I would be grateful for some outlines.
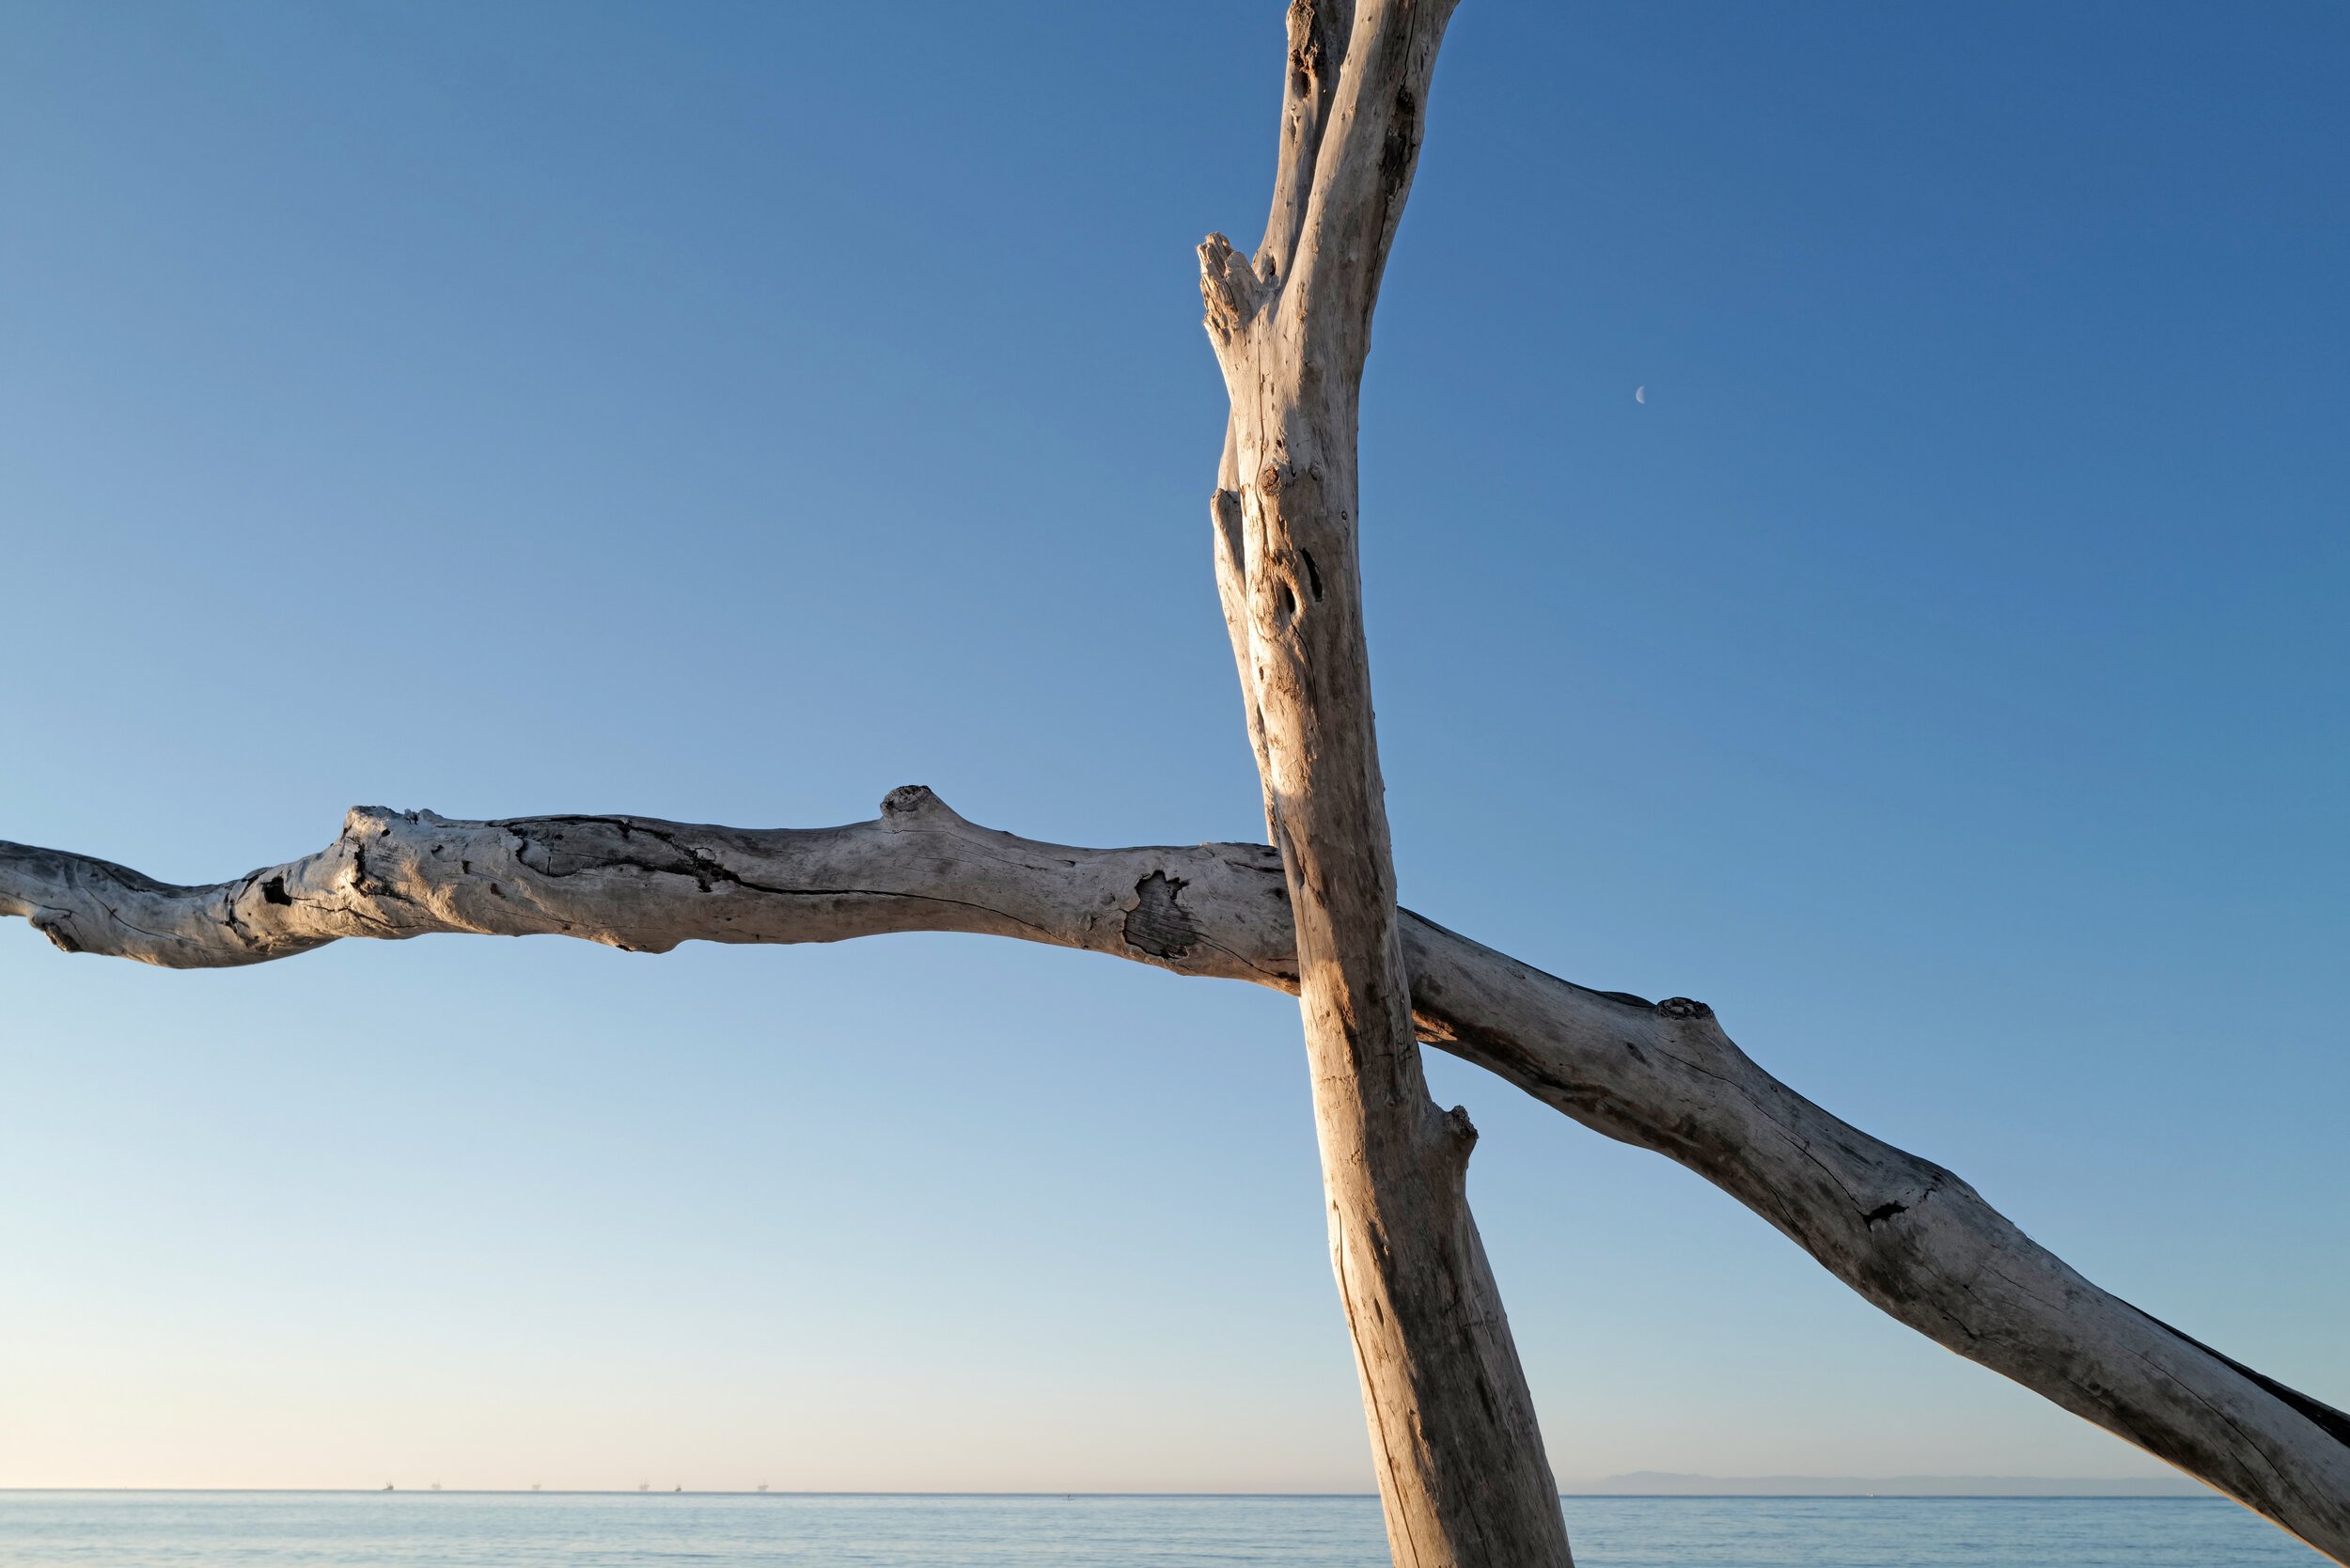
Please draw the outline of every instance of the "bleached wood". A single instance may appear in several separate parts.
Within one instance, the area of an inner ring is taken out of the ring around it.
[[[1093,850],[1036,841],[971,824],[920,786],[891,792],[879,821],[817,830],[717,828],[619,815],[561,815],[485,823],[361,807],[322,852],[215,885],[180,888],[89,856],[0,842],[0,914],[26,917],[61,949],[179,967],[221,967],[290,956],[341,938],[403,938],[434,933],[567,935],[651,953],[695,939],[739,943],[827,942],[901,931],[969,932],[1082,949],[1184,974],[1297,990],[1292,929],[1278,855],[1257,843]],[[1429,1043],[1496,1073],[1589,1128],[1675,1160],[1745,1203],[1872,1304],[1952,1351],[1983,1364],[2231,1495],[2341,1562],[2350,1563],[2350,1417],[2243,1366],[2106,1293],[2038,1246],[1952,1173],[1847,1124],[1778,1080],[1734,1045],[1704,1005],[1677,998],[1655,1004],[1560,980],[1405,911],[1399,919],[1417,1031]]]
[[[1488,1068],[1597,1132],[1672,1158],[1745,1203],[1873,1305],[1949,1349],[1994,1370],[2242,1501],[2340,1562],[2350,1562],[2350,1416],[2248,1369],[2100,1289],[2030,1239],[1955,1174],[1852,1127],[1775,1078],[1732,1043],[1707,1005],[1682,997],[1657,1002],[1572,985],[1414,917],[1403,924],[1417,1018],[1429,1042]]]
[[[1263,844],[1099,851],[1037,842],[971,824],[923,786],[891,791],[876,821],[823,829],[738,829],[619,815],[563,815],[494,822],[453,821],[431,812],[353,807],[335,842],[307,857],[209,886],[174,887],[109,862],[0,842],[0,915],[22,915],[65,951],[102,953],[178,968],[234,966],[293,955],[343,937],[404,938],[435,933],[569,935],[632,951],[664,952],[689,939],[744,944],[828,942],[891,932],[950,931],[1009,936],[1101,951],[1189,973],[1296,987],[1290,923],[1278,856]]]
[[[1589,1127],[1679,1161],[1748,1205],[1861,1294],[1901,1321],[2223,1489],[2342,1562],[2350,1563],[2350,1417],[2261,1375],[2104,1293],[2028,1238],[1951,1173],[1860,1133],[1779,1083],[1739,1051],[1703,1004],[1593,992],[1546,975],[1396,908],[1372,721],[1356,562],[1355,416],[1373,305],[1418,154],[1430,75],[1453,0],[1296,0],[1291,7],[1278,171],[1264,239],[1251,259],[1216,235],[1201,247],[1203,298],[1232,406],[1212,512],[1215,570],[1275,844],[1091,851],[1035,842],[969,824],[919,787],[892,792],[878,822],[825,830],[741,830],[602,815],[477,823],[359,808],[325,852],[212,887],[175,887],[85,856],[0,843],[0,914],[24,915],[60,948],[186,968],[260,963],[347,937],[400,938],[432,933],[563,934],[650,952],[688,940],[792,944],[922,929],[1013,936],[1299,993],[1304,1007],[1337,1272],[1357,1348],[1392,1546],[1399,1564],[1566,1564],[1568,1548],[1525,1383],[1463,1189],[1472,1129],[1428,1100],[1416,1039],[1485,1066]]]
[[[1392,862],[1375,733],[1357,560],[1356,413],[1377,290],[1416,166],[1434,65],[1453,0],[1299,0],[1290,8],[1279,165],[1265,238],[1252,261],[1215,235],[1199,248],[1207,324],[1231,404],[1214,509],[1214,558],[1274,842],[1282,854],[1293,912],[1303,1018],[1336,1278],[1354,1343],[1391,1553],[1399,1568],[1563,1568],[1571,1560],[1559,1498],[1508,1322],[1465,1198],[1465,1168],[1476,1134],[1464,1110],[1439,1111],[1427,1092],[1398,934]]]

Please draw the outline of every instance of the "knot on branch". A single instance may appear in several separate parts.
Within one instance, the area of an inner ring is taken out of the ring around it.
[[[882,824],[885,828],[895,829],[930,825],[945,825],[964,823],[963,819],[926,785],[905,785],[890,791],[881,801]]]
[[[49,940],[60,951],[70,954],[77,954],[86,950],[84,945],[73,936],[69,928],[72,918],[71,912],[64,910],[39,909],[27,917],[30,925]]]
[[[1465,1106],[1457,1105],[1438,1113],[1431,1103],[1427,1126],[1430,1138],[1427,1154],[1432,1169],[1442,1174],[1456,1200],[1465,1195],[1465,1172],[1480,1135]]]
[[[1671,997],[1656,1004],[1655,1011],[1664,1017],[1676,1020],[1698,1020],[1714,1018],[1714,1011],[1706,1003],[1684,997]]]

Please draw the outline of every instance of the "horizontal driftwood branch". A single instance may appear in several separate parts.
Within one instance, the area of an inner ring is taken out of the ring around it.
[[[895,932],[952,930],[1098,950],[1193,974],[1295,987],[1281,862],[1270,846],[1232,844],[1101,851],[1041,843],[971,824],[922,786],[892,791],[877,821],[824,829],[744,830],[615,815],[564,815],[494,822],[450,821],[431,812],[353,808],[335,843],[308,857],[207,887],[173,887],[119,866],[64,853],[0,843],[0,914],[22,914],[61,948],[177,967],[234,966],[281,958],[347,937],[400,938],[437,933],[573,936],[633,951],[664,952],[689,939],[754,945],[826,942]]]
[[[1280,859],[1263,844],[1094,850],[1036,842],[968,823],[925,788],[893,791],[879,821],[821,830],[745,830],[587,814],[483,823],[371,808],[353,809],[337,841],[320,854],[208,887],[176,887],[87,856],[0,843],[0,913],[25,916],[60,948],[180,967],[226,966],[285,957],[344,937],[399,938],[432,933],[572,935],[634,950],[665,951],[684,940],[799,944],[903,931],[975,932],[1083,949],[1189,974],[1297,988]],[[2029,1238],[1952,1173],[1857,1131],[1779,1082],[1737,1048],[1704,1004],[1593,991],[1553,977],[1408,913],[1402,919],[1416,1021],[1426,1041],[1497,1074],[1590,1128],[1684,1164],[1747,1205],[1866,1298],[1902,1322],[2229,1493],[2340,1561],[2350,1562],[2350,1417],[2245,1367],[2104,1292]]]

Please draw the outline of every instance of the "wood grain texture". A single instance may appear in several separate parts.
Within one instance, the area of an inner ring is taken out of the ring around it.
[[[1677,1161],[1737,1198],[1883,1311],[2232,1495],[2334,1559],[2350,1565],[2350,1417],[2232,1360],[2104,1292],[2031,1241],[1951,1172],[1858,1132],[1777,1080],[1739,1051],[1701,1002],[1644,999],[1572,985],[1397,908],[1366,654],[1357,551],[1356,408],[1379,286],[1417,164],[1434,66],[1453,0],[1295,0],[1290,7],[1276,189],[1262,243],[1246,258],[1218,234],[1200,245],[1202,300],[1231,406],[1211,510],[1214,561],[1273,843],[1094,850],[1028,840],[969,823],[919,786],[892,792],[878,821],[820,830],[744,830],[610,814],[481,823],[362,807],[320,854],[210,886],[178,887],[90,857],[0,842],[0,913],[25,917],[61,949],[189,968],[265,963],[341,939],[453,933],[566,935],[655,953],[685,941],[819,943],[903,931],[962,931],[1078,948],[1198,977],[1246,980],[1301,997],[1337,1275],[1354,1336],[1395,1560],[1409,1565],[1566,1565],[1569,1550],[1529,1396],[1464,1188],[1474,1129],[1428,1099],[1418,1042],[1488,1068],[1586,1126]]]
[[[427,811],[352,810],[337,839],[317,854],[207,886],[178,887],[89,856],[0,842],[0,914],[27,917],[61,949],[188,968],[264,963],[346,938],[399,939],[432,933],[558,934],[653,953],[692,939],[743,943],[827,942],[902,931],[964,931],[1086,949],[1187,975],[1298,990],[1287,882],[1277,854],[1261,843],[1092,850],[1033,840],[970,824],[923,787],[892,791],[878,821],[814,830],[718,828],[605,813],[458,823]],[[1426,1042],[1498,1074],[1588,1128],[1676,1161],[1750,1208],[1863,1297],[1906,1325],[2236,1497],[2338,1561],[2350,1564],[2350,1416],[2239,1363],[2102,1290],[2029,1237],[1950,1170],[1867,1135],[1779,1081],[1735,1046],[1705,1005],[1675,997],[1660,1003],[1574,984],[1405,911],[1398,917],[1417,1033]]]
[[[1276,189],[1264,240],[1252,259],[1215,234],[1199,247],[1206,323],[1231,404],[1213,509],[1214,561],[1274,843],[1281,851],[1292,909],[1300,994],[1336,1278],[1354,1343],[1391,1552],[1398,1568],[1559,1568],[1571,1560],[1559,1498],[1506,1315],[1467,1205],[1465,1175],[1476,1135],[1464,1110],[1439,1111],[1429,1096],[1411,1015],[1375,731],[1358,564],[1357,409],[1377,291],[1417,163],[1428,90],[1452,0],[1298,0],[1291,8]]]

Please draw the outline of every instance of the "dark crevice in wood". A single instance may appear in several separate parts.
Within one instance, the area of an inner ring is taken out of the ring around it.
[[[1180,903],[1180,894],[1188,884],[1184,879],[1173,878],[1155,870],[1136,883],[1136,904],[1126,916],[1122,932],[1128,944],[1154,957],[1174,960],[1184,958],[1200,938],[1200,929]]]

